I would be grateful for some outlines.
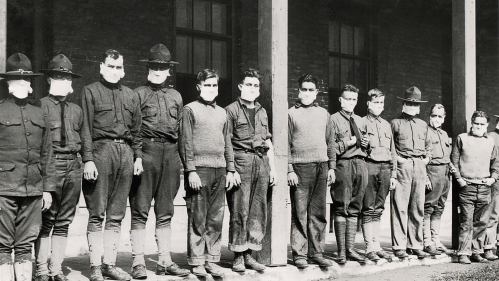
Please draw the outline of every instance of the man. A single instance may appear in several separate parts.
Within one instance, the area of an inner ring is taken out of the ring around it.
[[[346,84],[343,88],[339,100],[341,104],[341,111],[334,113],[331,117],[333,128],[333,136],[335,140],[335,149],[337,154],[336,175],[336,180],[331,190],[331,196],[333,200],[334,216],[334,226],[338,250],[338,257],[337,262],[340,264],[345,264],[347,259],[357,261],[362,264],[366,262],[364,257],[360,256],[354,249],[354,245],[357,228],[357,217],[361,212],[366,188],[368,181],[368,173],[366,164],[364,159],[366,155],[366,150],[369,144],[365,123],[360,116],[356,115],[353,111],[357,103],[359,90],[353,85]]]
[[[362,211],[362,227],[364,239],[366,246],[366,258],[372,261],[378,261],[381,257],[390,261],[393,257],[381,249],[380,242],[380,221],[384,208],[386,198],[390,190],[392,190],[396,187],[397,169],[397,160],[391,127],[389,123],[380,116],[384,109],[385,95],[378,89],[373,89],[368,92],[368,113],[363,119],[367,127],[367,134],[369,141],[366,160],[368,175],[368,182],[364,197]]]
[[[132,270],[132,278],[137,279],[147,279],[144,255],[144,251],[146,232],[146,224],[152,200],[154,199],[154,211],[156,218],[156,239],[158,250],[158,261],[156,274],[161,275],[169,274],[180,276],[185,276],[189,274],[189,270],[181,269],[172,261],[170,254],[171,234],[171,220],[174,210],[173,201],[179,189],[181,163],[179,155],[177,142],[183,107],[181,94],[168,86],[167,79],[170,75],[169,64],[179,64],[170,60],[171,56],[169,51],[163,44],[158,44],[150,48],[149,60],[141,60],[148,62],[148,81],[146,85],[138,87],[135,91],[138,95],[142,116],[141,136],[143,141],[142,154],[144,172],[139,176],[135,177],[132,186],[129,197],[131,210],[131,229],[130,233],[133,259]]]
[[[486,226],[490,216],[490,211],[489,204],[491,201],[491,185],[496,182],[499,175],[499,161],[498,148],[495,146],[494,139],[487,134],[487,128],[489,121],[488,115],[482,111],[475,111],[471,117],[472,124],[470,132],[460,134],[456,139],[453,148],[451,156],[451,161],[456,170],[454,175],[460,187],[459,192],[460,223],[459,230],[459,246],[458,251],[459,263],[466,264],[473,262],[487,262],[487,259],[480,256],[483,250]]]
[[[491,200],[489,208],[490,208],[490,216],[485,233],[484,248],[484,258],[492,261],[498,259],[499,250],[494,254],[493,250],[495,246],[499,246],[499,241],[496,242],[497,237],[497,233],[499,230],[498,224],[499,214],[499,183],[495,182],[491,187]],[[498,120],[495,130],[493,132],[489,132],[488,135],[494,139],[495,146],[499,148],[499,115],[494,115]]]
[[[440,221],[445,205],[446,200],[450,189],[449,173],[451,169],[450,159],[451,147],[451,141],[446,132],[440,128],[443,123],[445,118],[445,109],[443,105],[439,104],[435,104],[430,111],[430,120],[427,133],[433,151],[431,160],[426,168],[428,179],[426,186],[426,191],[424,207],[423,234],[424,251],[431,255],[443,253],[449,254],[453,253],[444,246],[439,239]]]
[[[54,177],[54,161],[52,157],[52,145],[50,135],[50,125],[39,102],[28,101],[28,94],[32,92],[30,85],[30,79],[41,74],[32,72],[31,63],[27,57],[19,52],[8,58],[6,64],[6,72],[0,74],[8,86],[9,95],[0,100],[0,266],[1,281],[27,281],[32,279],[31,244],[36,240],[42,224],[42,211],[47,211],[51,206],[52,199],[51,192],[55,192]],[[12,251],[14,251],[14,265],[12,259]]]
[[[397,154],[397,179],[400,184],[397,188],[391,191],[391,218],[392,248],[396,257],[401,258],[407,258],[407,253],[416,255],[421,259],[430,256],[423,251],[423,222],[425,185],[427,180],[426,167],[432,156],[432,147],[427,135],[428,128],[426,123],[422,120],[415,117],[420,112],[420,104],[427,101],[421,101],[421,91],[415,86],[406,89],[404,98],[396,97],[403,100],[402,116],[391,121],[391,125]]]
[[[56,189],[54,193],[51,208],[42,214],[42,227],[35,244],[36,267],[37,267],[35,280],[40,281],[64,281],[68,280],[63,274],[61,265],[64,259],[69,226],[73,220],[78,202],[80,197],[82,173],[80,163],[76,156],[81,149],[80,131],[83,123],[83,116],[81,108],[76,104],[66,101],[67,96],[73,92],[72,86],[72,79],[82,77],[72,72],[72,64],[65,55],[61,54],[54,57],[48,64],[48,69],[39,71],[46,74],[49,85],[48,96],[41,99],[42,107],[49,120],[55,162],[56,174],[55,181]],[[51,261],[47,264],[49,251],[51,254]],[[52,238],[49,237],[52,230]]]
[[[334,149],[330,116],[326,109],[319,106],[316,102],[318,79],[314,76],[306,74],[299,78],[298,83],[299,87],[298,102],[289,109],[288,120],[288,138],[289,146],[288,183],[290,187],[290,193],[292,210],[291,233],[291,242],[294,264],[299,268],[304,268],[308,266],[306,258],[322,267],[332,266],[332,262],[323,258],[325,244],[326,212],[326,198],[327,186],[333,183],[335,179],[334,169],[336,164],[336,153]]]
[[[223,277],[223,270],[215,263],[220,261],[220,246],[225,200],[225,188],[230,190],[234,183],[234,161],[228,129],[226,112],[216,104],[215,99],[218,94],[218,75],[212,70],[206,69],[199,72],[197,76],[198,83],[196,87],[200,94],[199,99],[189,104],[184,107],[181,126],[180,153],[184,165],[186,192],[186,202],[188,214],[188,262],[192,269],[193,274],[200,276],[206,276],[208,272],[214,276]]]
[[[229,236],[229,250],[234,251],[234,260],[232,269],[237,272],[244,272],[246,266],[257,271],[265,271],[265,266],[257,262],[252,256],[252,251],[260,251],[262,247],[262,240],[266,232],[267,192],[269,184],[274,185],[276,180],[273,156],[273,148],[269,131],[267,114],[265,110],[256,100],[260,94],[259,72],[253,68],[242,72],[241,80],[238,87],[241,92],[240,99],[226,107],[228,122],[228,129],[234,150],[235,174],[236,184],[241,185],[227,192],[227,200],[230,213]]]
[[[133,175],[139,175],[142,171],[140,127],[141,123],[141,117],[140,106],[137,95],[130,89],[120,84],[120,79],[124,77],[123,57],[118,51],[110,49],[104,53],[100,67],[101,80],[84,87],[82,97],[83,121],[82,136],[82,159],[84,163],[84,179],[82,188],[89,215],[87,233],[90,255],[91,274],[90,281],[102,281],[104,276],[118,280],[131,280],[130,275],[115,266],[121,231],[121,221],[125,215],[127,200],[131,185]],[[104,234],[102,234],[102,225],[106,216]],[[104,256],[102,268],[101,263],[102,247]],[[106,241],[103,246],[103,239]]]

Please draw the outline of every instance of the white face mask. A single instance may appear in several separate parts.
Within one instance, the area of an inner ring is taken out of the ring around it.
[[[72,82],[73,81],[63,80],[55,80],[51,78],[50,79],[50,85],[49,94],[53,95],[54,96],[66,96],[69,94],[73,93]]]
[[[214,100],[218,95],[218,86],[217,87],[213,87],[213,85],[218,85],[218,82],[217,78],[207,78],[203,83],[203,85],[207,84],[212,86],[208,87],[200,85],[197,85],[197,88],[200,92],[200,97],[207,102],[210,102]]]
[[[343,110],[350,113],[353,112],[357,102],[356,100],[354,101],[347,100],[342,97],[339,97],[340,101],[342,110]]]
[[[100,73],[106,81],[113,84],[117,83],[120,79],[124,77],[125,75],[123,64],[123,58],[121,55],[119,58],[115,60],[109,57],[106,58],[104,62],[100,64]],[[108,67],[107,63],[115,67]],[[117,69],[117,67],[121,67],[121,69]]]
[[[160,71],[156,71],[149,69],[148,80],[150,82],[153,84],[162,84],[165,80],[166,82],[167,77],[171,75],[169,75],[169,70]]]
[[[499,122],[498,122],[495,128],[499,130]]]
[[[260,83],[258,78],[252,77],[246,77],[239,86],[238,86],[241,92],[241,99],[251,102],[254,102],[259,96],[260,95],[259,88]],[[258,87],[254,87],[254,85],[258,85]]]
[[[30,86],[30,82],[20,79],[22,80],[11,80],[7,81],[8,84],[9,94],[11,94],[17,98],[19,99],[23,99],[27,98],[28,94],[33,92],[33,90]]]
[[[418,106],[408,106],[404,104],[403,107],[402,112],[403,112],[411,116],[414,116],[420,113],[420,107]]]
[[[304,93],[300,91],[298,97],[303,105],[308,105],[312,104],[315,100],[316,99],[316,95],[312,95],[307,93]]]
[[[368,108],[369,112],[375,116],[379,116],[383,111],[384,109],[384,105],[382,104],[378,104],[370,102],[369,101]]]
[[[438,128],[442,125],[444,120],[443,118],[435,117],[430,117],[430,122],[429,120],[430,126],[432,126],[434,128]]]

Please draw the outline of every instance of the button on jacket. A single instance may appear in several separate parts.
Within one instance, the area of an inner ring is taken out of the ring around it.
[[[81,137],[82,139],[82,162],[93,161],[92,151],[93,147],[92,142],[99,139],[123,139],[129,142],[134,153],[134,158],[141,158],[141,148],[142,142],[140,137],[141,117],[140,107],[137,94],[127,87],[117,84],[111,84],[101,78],[101,81],[85,86],[83,90],[82,101],[82,107],[84,119]]]
[[[366,123],[369,142],[369,153],[367,157],[370,160],[377,162],[390,162],[391,177],[396,179],[397,157],[390,124],[385,120],[377,115],[377,117],[369,113],[363,119]]]
[[[62,104],[58,99],[50,95],[41,99],[42,107],[49,120],[52,143],[54,153],[71,154],[78,153],[81,149],[81,143],[80,134],[83,122],[83,114],[81,108],[76,104],[68,102],[65,103],[65,112],[64,121],[66,132],[66,145],[62,147],[60,144],[62,123],[61,116],[61,108]]]
[[[55,191],[55,186],[53,180],[55,174],[54,161],[52,155],[52,149],[48,119],[44,115],[43,110],[39,102],[30,103],[25,100],[19,100],[9,96],[8,98],[0,100],[0,196],[40,196],[44,192]]]
[[[451,140],[446,132],[440,128],[434,128],[428,125],[428,132],[427,137],[430,141],[432,148],[432,158],[429,164],[437,165],[438,164],[446,164],[450,163],[450,156],[452,148],[451,144]]]
[[[419,157],[427,157],[431,159],[432,155],[432,148],[430,140],[427,137],[428,125],[422,120],[402,113],[402,116],[391,121],[391,125],[397,154],[402,157],[406,158]]]

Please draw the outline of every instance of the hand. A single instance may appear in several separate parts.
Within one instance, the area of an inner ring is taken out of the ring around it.
[[[369,144],[369,140],[367,136],[368,135],[366,135],[362,137],[361,142],[361,146],[366,149],[368,148]]]
[[[458,184],[459,182],[460,187],[463,187],[467,185],[466,181],[464,179],[460,178],[458,179],[457,180]]]
[[[96,180],[97,180],[98,174],[98,172],[94,162],[93,161],[89,161],[84,164],[84,179],[89,181]]]
[[[449,171],[452,175],[453,174],[457,172],[457,170],[453,165],[451,166],[450,167]]]
[[[426,189],[427,190],[431,191],[433,188],[430,180],[428,178],[425,185]]]
[[[332,185],[335,181],[336,180],[335,173],[334,169],[329,169],[328,172],[327,184],[328,186]]]
[[[292,187],[296,187],[298,184],[299,183],[298,178],[295,172],[291,172],[289,173],[288,174],[288,185]]]
[[[199,191],[202,186],[201,180],[200,179],[198,175],[195,171],[191,171],[193,172],[189,172],[188,180],[190,188],[196,191]]]
[[[234,178],[235,186],[239,186],[241,183],[241,178],[238,172],[236,170],[234,173]]]
[[[490,186],[495,182],[495,179],[493,178],[487,178],[481,181],[485,184],[485,185]]]
[[[422,159],[422,160],[425,165],[429,165],[428,164],[430,160],[428,157],[426,157]]]
[[[270,186],[275,186],[277,183],[277,176],[274,170],[270,170],[270,178],[269,183],[270,181]]]
[[[355,145],[356,145],[357,140],[355,136],[350,137],[352,138],[347,142],[348,147]]]
[[[389,190],[394,190],[396,187],[398,183],[396,179],[394,178],[390,178],[390,185]]]
[[[52,196],[50,192],[43,192],[42,201],[42,212],[44,212],[50,209],[52,202]]]
[[[225,186],[227,191],[230,191],[235,185],[234,172],[227,172],[226,179],[226,184]]]
[[[138,176],[139,175],[144,171],[143,168],[142,164],[142,160],[141,158],[137,158],[134,163],[134,175]]]

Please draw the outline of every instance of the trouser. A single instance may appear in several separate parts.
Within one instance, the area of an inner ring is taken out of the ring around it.
[[[469,255],[473,253],[479,254],[483,252],[485,232],[490,214],[490,210],[489,205],[491,201],[491,187],[485,185],[475,184],[468,184],[464,187],[461,187],[459,191],[460,224],[459,227],[459,242],[458,255]]]
[[[399,184],[395,189],[391,191],[391,223],[392,245],[392,250],[419,249],[423,249],[423,222],[425,185],[427,177],[425,164],[421,159],[415,158],[409,158],[403,163],[398,163],[397,168],[397,179]]]
[[[41,227],[42,217],[41,213],[42,203],[42,196],[21,197],[13,196],[0,196],[0,264],[13,263],[11,255],[13,250],[15,258],[13,262],[21,262],[25,260],[30,260],[32,253],[32,248],[31,244],[36,240]]]
[[[102,229],[102,224],[105,217],[105,230],[110,230],[121,231],[121,222],[125,215],[128,195],[130,190],[133,176],[133,152],[129,145],[124,143],[119,143],[104,139],[93,142],[93,157],[98,173],[97,179],[94,183],[83,179],[83,191],[86,204],[89,214],[89,218],[87,228],[87,232],[100,232]]]
[[[328,165],[327,161],[318,163],[305,163],[293,164],[293,168],[298,178],[298,186],[290,188],[291,205],[292,209],[291,234],[291,246],[294,260],[303,259],[307,257],[322,257],[325,246],[326,208],[326,197],[327,187]]]
[[[363,202],[362,213],[362,223],[364,226],[379,223],[383,212],[386,199],[389,192],[390,185],[391,169],[389,162],[373,162],[367,161],[368,181]],[[366,253],[374,251],[381,251],[379,240],[380,235],[379,228],[368,227],[364,227],[364,239],[366,243]]]
[[[212,262],[218,262],[220,259],[221,236],[224,212],[226,175],[226,168],[219,168],[196,167],[196,171],[201,181],[202,186],[199,191],[192,190],[189,186],[188,181],[188,173],[185,174],[186,201],[188,216],[188,235],[187,252],[189,265],[203,265],[205,261]]]
[[[341,159],[337,161],[335,174],[336,176],[336,180],[331,190],[331,196],[333,200],[333,206],[335,215],[346,217],[357,217],[361,213],[366,187],[368,183],[368,174],[366,162],[363,159],[355,158],[349,159]]]
[[[266,230],[267,200],[267,193],[270,177],[269,173],[270,169],[268,157],[265,155],[260,156],[252,153],[236,152],[234,156],[235,168],[241,178],[241,183],[239,187],[235,187],[227,193],[227,200],[230,213],[229,234],[229,241],[228,246],[229,250],[236,252],[242,252],[249,249],[257,251],[261,250],[262,246],[262,240],[265,234]]]
[[[439,221],[443,212],[450,187],[450,183],[448,175],[449,173],[449,164],[444,164],[442,165],[427,165],[426,170],[427,174],[432,186],[432,190],[426,190],[424,208],[423,234],[424,242],[424,246],[437,246],[434,237],[439,237],[438,228],[432,228],[433,221]]]
[[[497,236],[498,229],[499,209],[499,183],[495,182],[491,187],[491,202],[489,206],[490,210],[490,216],[488,221],[486,230],[485,235],[484,249],[487,250],[492,249],[495,247]]]

